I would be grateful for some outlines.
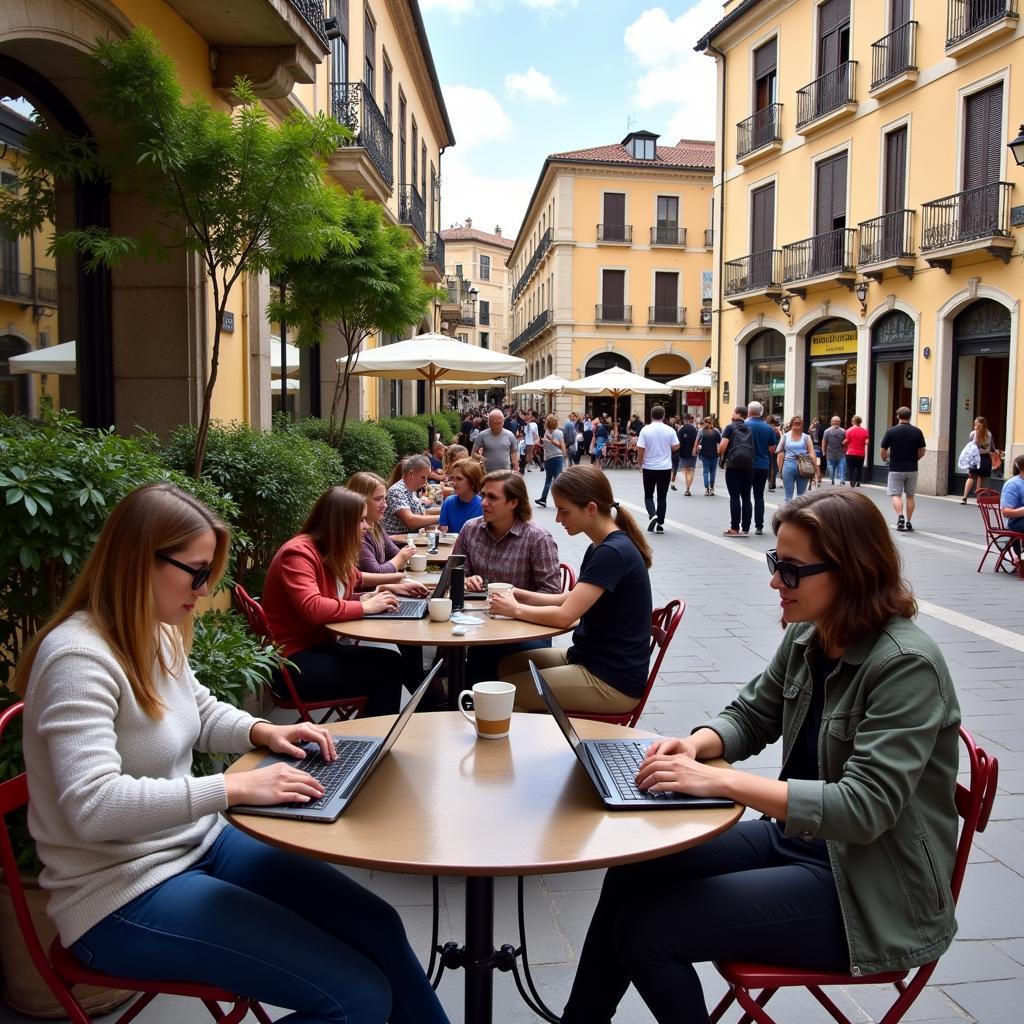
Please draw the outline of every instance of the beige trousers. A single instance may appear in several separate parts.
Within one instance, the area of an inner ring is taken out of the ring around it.
[[[581,665],[567,663],[568,648],[551,648],[518,653],[505,658],[499,663],[498,677],[516,686],[515,709],[519,711],[547,711],[546,705],[535,687],[529,669],[529,662],[533,661],[560,704],[567,710],[575,711],[620,714],[631,711],[639,701],[607,684]]]

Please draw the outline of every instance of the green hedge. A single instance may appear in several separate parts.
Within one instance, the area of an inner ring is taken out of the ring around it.
[[[387,478],[397,460],[395,446],[390,434],[375,422],[350,420],[345,425],[344,437],[338,449],[348,475],[362,471],[372,472]],[[312,417],[301,420],[289,429],[293,430],[306,437],[327,443],[330,434],[329,421]]]
[[[426,426],[410,418],[401,417],[379,421],[379,426],[389,433],[394,444],[396,455],[399,460],[409,455],[425,452],[428,444],[428,432]]]

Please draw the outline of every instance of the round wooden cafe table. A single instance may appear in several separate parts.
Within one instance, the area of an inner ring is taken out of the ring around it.
[[[495,877],[576,871],[642,861],[699,844],[733,826],[744,808],[607,811],[550,715],[514,714],[508,739],[479,741],[472,726],[458,713],[415,714],[393,748],[341,817],[329,824],[228,813],[230,820],[247,834],[273,845],[338,864],[413,874],[463,876],[466,880],[466,939],[462,954],[466,1024],[491,1024],[493,971],[497,969],[493,930]],[[575,727],[584,738],[653,737],[652,733],[578,719]],[[382,736],[394,719],[381,717],[349,721],[328,726],[335,734]],[[264,752],[247,753],[229,771],[253,768]]]

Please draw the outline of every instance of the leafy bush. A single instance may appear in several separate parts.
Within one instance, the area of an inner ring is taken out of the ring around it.
[[[348,475],[363,471],[376,473],[386,478],[397,461],[394,443],[389,433],[376,423],[367,421],[350,420],[346,423],[344,435],[338,448]],[[329,421],[317,418],[307,418],[300,421],[291,428],[306,437],[327,442],[330,435]]]
[[[409,418],[399,417],[380,421],[380,426],[389,433],[393,441],[396,452],[397,459],[402,459],[409,455],[425,452],[428,442],[428,432],[425,426]]]
[[[328,487],[343,483],[346,478],[340,455],[328,445],[293,432],[262,432],[245,425],[217,426],[209,432],[202,476],[224,491],[238,505],[238,522],[247,535],[247,542],[238,555],[236,577],[247,587],[259,589],[271,560],[278,547],[298,531],[315,502]],[[195,427],[182,427],[175,432],[164,448],[164,457],[168,464],[181,469],[190,468],[195,448]]]
[[[8,681],[21,650],[62,601],[70,584],[82,566],[111,510],[124,495],[145,483],[167,480],[198,497],[230,525],[237,523],[238,508],[209,483],[167,470],[152,437],[122,438],[111,431],[85,428],[70,414],[57,413],[38,423],[0,417],[0,489],[5,495],[0,507],[0,600],[5,612],[0,618],[0,685]]]

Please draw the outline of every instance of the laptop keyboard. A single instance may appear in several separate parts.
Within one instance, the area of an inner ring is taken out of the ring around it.
[[[402,615],[406,617],[421,617],[426,610],[427,604],[425,600],[421,599],[398,597],[398,607],[392,611],[383,613],[385,615]]]
[[[627,800],[671,799],[679,795],[671,792],[651,793],[640,790],[635,783],[636,776],[650,743],[640,743],[604,742],[598,741],[596,744],[599,755],[611,775],[614,784],[620,797]]]
[[[324,788],[324,794],[320,799],[301,805],[307,809],[319,809],[325,806],[347,780],[356,766],[361,761],[367,750],[373,746],[375,741],[353,739],[335,740],[337,759],[330,762],[324,760],[318,746],[303,745],[307,751],[306,758],[296,762],[296,766],[318,780]]]

